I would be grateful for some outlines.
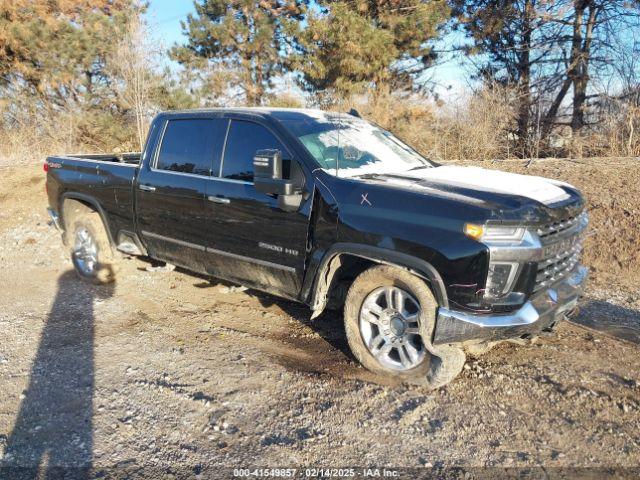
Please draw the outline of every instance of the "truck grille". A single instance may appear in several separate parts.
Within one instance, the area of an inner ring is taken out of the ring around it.
[[[582,223],[587,216],[586,211],[581,212],[583,213],[549,224],[545,225],[537,229],[537,234],[543,242],[550,241],[553,236],[572,229],[575,228]]]
[[[578,215],[541,227],[537,231],[543,243],[543,260],[539,262],[534,289],[534,292],[550,286],[563,278],[573,270],[579,262],[583,246],[583,238],[581,234],[586,224],[586,211]]]

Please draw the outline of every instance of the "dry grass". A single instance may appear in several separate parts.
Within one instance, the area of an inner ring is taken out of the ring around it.
[[[352,102],[336,102],[336,108],[342,112],[353,106],[367,118],[390,130],[430,158],[443,161],[460,160],[499,160],[513,158],[517,156],[515,96],[510,90],[499,86],[494,86],[469,95],[465,102],[442,105],[418,96],[393,94],[388,92],[363,97]],[[569,127],[559,127],[554,130],[550,144],[540,141],[535,150],[542,156],[559,156],[572,158],[605,157],[629,157],[640,156],[640,107],[630,103],[618,103],[604,107],[596,120],[579,136],[573,136]]]
[[[61,135],[55,139],[43,135],[41,129],[33,127],[26,127],[0,131],[0,166],[19,165],[26,165],[41,162],[47,156],[55,153],[72,152],[76,150],[70,141],[65,141],[65,136]]]
[[[510,132],[514,125],[514,112],[509,93],[505,90],[497,87],[484,90],[470,97],[466,103],[444,106],[417,96],[399,96],[388,93],[380,94],[372,101],[351,102],[348,106],[353,106],[367,118],[372,120],[393,132],[427,156],[436,160],[446,160],[467,159],[474,160],[508,158],[512,155]]]
[[[100,153],[134,151],[138,146],[134,118],[116,116],[109,113],[92,110],[71,113],[60,113],[50,117],[27,117],[21,121],[14,121],[10,127],[0,128],[0,166],[32,164],[42,162],[47,156],[74,153]]]
[[[416,95],[404,95],[383,91],[348,101],[334,100],[331,108],[343,112],[354,107],[365,117],[388,129],[430,158],[440,161],[472,160],[477,161],[509,159],[515,157],[515,115],[513,94],[504,88],[496,86],[471,94],[465,102],[443,105]],[[47,120],[34,120],[34,115],[21,122],[14,122],[10,128],[0,129],[0,165],[40,162],[47,155],[69,152],[88,152],[130,151],[138,148],[135,119],[98,111],[60,113]],[[560,148],[546,153],[575,158],[598,157],[627,157],[640,156],[640,108],[631,104],[608,105],[606,112],[601,115],[596,125],[582,136],[572,138],[568,128],[555,130],[554,135]],[[272,97],[268,103],[273,106],[302,107],[302,98],[285,94]]]

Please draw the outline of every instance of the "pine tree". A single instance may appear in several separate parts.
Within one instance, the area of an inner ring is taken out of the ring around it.
[[[24,95],[38,98],[60,108],[72,102],[91,102],[96,93],[109,83],[104,71],[105,62],[118,37],[119,26],[123,25],[131,3],[126,0],[61,0],[54,2],[35,2],[28,0],[15,0],[0,3],[0,85],[4,90],[4,95],[15,95],[16,88]]]
[[[227,88],[240,90],[246,103],[250,105],[258,105],[263,102],[276,77],[284,71],[288,41],[285,34],[286,25],[291,22],[302,21],[306,0],[198,0],[194,3],[196,12],[189,15],[183,25],[183,30],[188,39],[186,45],[173,47],[171,57],[187,67],[203,68],[207,66],[212,67],[219,74]]]
[[[397,88],[412,88],[425,69],[429,67],[435,57],[429,42],[439,36],[439,30],[448,17],[448,8],[445,2],[438,0],[411,0],[389,1],[379,0],[369,1],[357,0],[353,2],[342,1],[329,3],[326,10],[310,17],[307,26],[299,32],[300,44],[295,66],[302,72],[306,89],[333,92],[339,96],[348,96],[371,88],[376,89],[391,82]]]

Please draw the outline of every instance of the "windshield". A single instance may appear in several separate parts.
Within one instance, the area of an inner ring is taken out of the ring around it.
[[[332,174],[345,177],[369,174],[399,173],[414,169],[434,166],[414,150],[386,131],[364,120],[347,115],[323,113],[317,116],[309,116],[304,119],[289,119],[282,121],[292,133],[299,139],[321,168]]]

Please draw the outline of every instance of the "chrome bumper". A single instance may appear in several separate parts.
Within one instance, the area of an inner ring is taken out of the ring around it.
[[[445,308],[439,308],[433,340],[433,344],[442,344],[459,343],[469,341],[495,341],[529,337],[537,334],[544,330],[549,330],[571,310],[577,305],[578,299],[583,292],[588,274],[588,269],[579,264],[570,274],[547,289],[538,292],[516,312],[505,315],[485,315],[449,310]]]

